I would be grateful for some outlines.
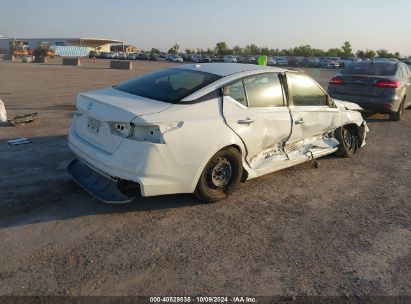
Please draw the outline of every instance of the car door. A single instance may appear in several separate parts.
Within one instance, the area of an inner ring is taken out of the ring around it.
[[[286,73],[287,77],[288,92],[290,96],[290,108],[292,119],[292,132],[287,144],[295,143],[303,140],[324,134],[333,130],[339,125],[340,111],[334,104],[329,102],[329,98],[325,91],[313,80],[308,76],[296,73]]]
[[[251,167],[257,169],[260,163],[254,161],[262,158],[268,158],[272,155],[279,153],[291,133],[291,116],[285,100],[283,86],[277,73],[265,73],[251,76],[227,85],[224,89],[223,111],[226,122],[233,131],[237,133],[244,143],[246,148],[246,159]]]

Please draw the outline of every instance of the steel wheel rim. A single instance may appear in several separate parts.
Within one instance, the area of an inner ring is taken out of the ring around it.
[[[354,142],[353,136],[347,129],[343,129],[342,136],[343,141],[345,146],[351,150],[353,146],[353,142]]]
[[[211,162],[207,169],[206,181],[208,186],[214,190],[222,190],[227,188],[231,181],[232,177],[232,167],[230,161],[225,157],[218,157]]]

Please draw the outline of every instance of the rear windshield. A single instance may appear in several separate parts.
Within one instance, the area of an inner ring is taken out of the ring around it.
[[[158,71],[148,74],[139,77],[120,84],[114,87],[115,89],[135,95],[157,100],[170,103],[177,103],[189,95],[217,80],[221,78],[221,76],[197,71],[170,68]]]
[[[344,68],[341,72],[341,74],[346,75],[359,75],[382,76],[390,76],[395,75],[397,68],[397,64],[387,63],[378,62],[374,63],[370,62],[365,63],[361,62],[359,63],[354,63]]]

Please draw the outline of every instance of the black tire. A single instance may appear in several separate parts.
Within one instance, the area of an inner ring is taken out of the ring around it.
[[[232,147],[228,147],[217,152],[206,165],[200,177],[196,188],[195,195],[203,201],[211,203],[220,201],[226,199],[236,188],[239,184],[243,173],[243,169],[241,155],[238,150]]]
[[[402,114],[404,109],[405,99],[406,98],[404,98],[401,103],[397,112],[393,113],[390,114],[390,120],[395,121],[400,121],[401,119]]]
[[[357,129],[355,127],[351,126],[345,126],[338,128],[335,132],[335,136],[336,138],[340,143],[336,152],[337,156],[343,157],[347,157],[348,158],[353,156],[356,152],[358,148],[359,141]]]

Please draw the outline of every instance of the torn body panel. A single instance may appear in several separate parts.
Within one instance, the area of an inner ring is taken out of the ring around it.
[[[291,117],[288,107],[262,107],[248,108],[243,106],[229,96],[225,96],[223,106],[224,117],[227,124],[243,141],[247,150],[246,157],[246,162],[252,167],[256,167],[255,162],[260,160],[263,154],[280,149],[288,139],[291,133]]]

